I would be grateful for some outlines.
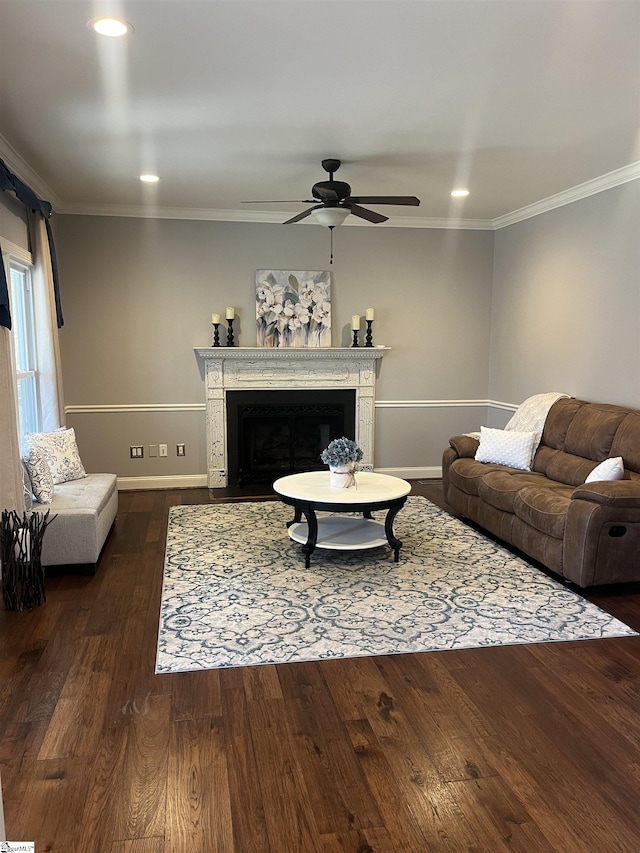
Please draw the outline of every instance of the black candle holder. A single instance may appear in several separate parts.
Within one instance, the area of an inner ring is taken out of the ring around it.
[[[373,347],[372,332],[372,326],[373,320],[366,319],[367,325],[366,338],[365,347]]]
[[[227,319],[228,326],[227,333],[227,344],[226,342],[227,347],[231,347],[235,346],[233,331],[233,319]]]
[[[353,337],[352,348],[355,347],[359,347],[358,338],[358,330],[352,329]]]
[[[213,341],[212,346],[215,347],[220,347],[219,330],[219,323],[213,323],[214,331]]]

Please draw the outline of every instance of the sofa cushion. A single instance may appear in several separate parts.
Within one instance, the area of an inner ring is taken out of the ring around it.
[[[42,562],[43,566],[75,564],[96,564],[117,512],[118,504],[117,479],[114,474],[89,474],[87,477],[55,486],[55,494],[50,506],[42,507],[41,511],[50,510],[52,520],[46,530],[42,545]]]
[[[493,429],[482,426],[479,446],[474,457],[477,461],[489,463],[496,463],[527,471],[531,470],[531,465],[534,449],[539,439],[539,434],[535,432],[527,432],[512,430]]]
[[[479,462],[474,459],[466,458],[463,458],[454,460],[449,469],[449,480],[451,484],[466,494],[477,496],[479,492],[479,486],[482,479],[489,471],[505,471],[504,466],[490,464]],[[514,471],[516,469],[505,469]]]
[[[584,483],[587,477],[593,469],[594,465],[593,460],[571,454],[561,451],[557,451],[546,466],[545,474],[549,479],[572,486],[576,486]]]
[[[619,407],[605,404],[589,404],[582,407],[576,414],[569,427],[564,444],[564,451],[570,454],[599,462],[610,456],[613,441],[619,426],[628,415],[628,411]]]
[[[541,474],[529,473],[524,472],[510,473],[504,470],[494,470],[486,473],[478,485],[478,495],[489,504],[500,510],[513,513],[515,498],[518,492],[524,485],[538,485],[543,478]]]
[[[587,403],[573,398],[563,398],[554,403],[549,412],[546,419],[540,444],[556,450],[563,448],[568,429],[577,413]]]
[[[532,485],[526,486],[519,491],[514,501],[514,507],[515,515],[531,527],[547,535],[557,539],[563,539],[566,518],[573,490],[569,487],[558,484],[554,489],[544,485]]]
[[[611,448],[611,456],[622,456],[626,470],[627,469],[640,474],[640,412],[630,412],[620,424],[616,432]]]
[[[81,511],[101,513],[117,488],[117,477],[113,474],[93,474],[81,479],[56,485],[54,501],[51,509],[53,513],[63,513]]]
[[[542,444],[540,444],[536,452],[532,465],[532,470],[541,473],[546,474],[549,465],[551,461],[560,451]]]

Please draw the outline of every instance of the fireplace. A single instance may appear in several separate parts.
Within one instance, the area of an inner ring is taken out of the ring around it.
[[[269,483],[286,474],[325,469],[319,455],[332,439],[344,435],[353,438],[355,434],[355,390],[293,390],[229,391],[226,396],[227,422],[228,484],[242,486]]]
[[[376,373],[387,347],[320,348],[316,349],[273,348],[207,347],[194,350],[203,363],[206,407],[207,481],[209,488],[224,487],[230,484],[231,452],[232,430],[228,425],[228,402],[235,392],[310,391],[315,402],[320,391],[349,391],[354,399],[353,430],[346,419],[343,430],[334,425],[337,434],[354,438],[363,451],[363,458],[359,466],[361,470],[373,470],[374,436],[374,408]],[[314,455],[318,444],[323,442],[327,431],[322,416],[316,423],[317,444],[305,451],[305,470],[309,470],[306,460]]]

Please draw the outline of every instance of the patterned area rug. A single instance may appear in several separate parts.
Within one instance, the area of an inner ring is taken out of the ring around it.
[[[298,545],[289,539],[285,524],[292,519],[292,509],[277,502],[177,506],[170,509],[159,632],[156,672],[161,673],[261,664],[539,642],[561,641],[635,635],[633,630],[423,498],[412,496],[395,520],[394,530],[403,543],[398,564],[388,546],[356,551],[315,550],[307,570]]]

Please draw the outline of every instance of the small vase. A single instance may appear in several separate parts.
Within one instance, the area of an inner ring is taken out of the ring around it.
[[[355,463],[347,463],[347,464],[335,466],[329,466],[330,472],[330,486],[337,488],[349,488],[355,486]]]

